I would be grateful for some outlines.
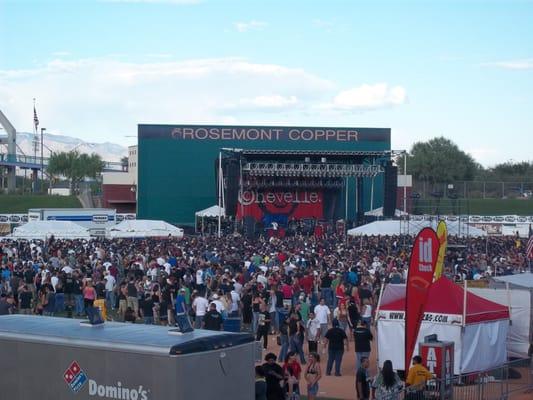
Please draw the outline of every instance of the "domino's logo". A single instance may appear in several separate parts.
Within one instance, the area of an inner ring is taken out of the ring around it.
[[[79,365],[76,361],[73,361],[65,372],[63,376],[66,383],[70,388],[73,392],[77,393],[84,386],[88,379],[85,373],[81,369]]]

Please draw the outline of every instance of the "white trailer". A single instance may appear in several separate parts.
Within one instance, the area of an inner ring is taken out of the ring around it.
[[[38,209],[28,209],[28,221],[48,221],[52,220],[65,221],[70,221],[82,226],[88,230],[92,236],[105,236],[106,228],[113,226],[117,223],[116,213],[116,209],[96,208],[42,208]]]

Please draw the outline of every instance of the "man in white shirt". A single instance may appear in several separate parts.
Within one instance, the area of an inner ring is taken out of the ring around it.
[[[330,318],[331,312],[329,308],[325,303],[325,299],[321,298],[319,303],[314,309],[315,318],[317,319],[320,324],[320,337],[324,337],[328,329],[328,325]]]
[[[106,272],[104,277],[105,283],[106,306],[108,309],[115,310],[115,291],[114,293],[116,283],[116,279],[108,272]]]
[[[309,312],[309,318],[306,324],[306,330],[309,352],[317,352],[318,347],[317,343],[318,343],[320,327],[320,323],[313,312]]]
[[[201,295],[198,295],[194,300],[192,304],[193,309],[195,312],[196,318],[195,316],[194,328],[197,329],[201,329],[202,327],[203,319],[207,311],[207,310],[209,303],[207,299]]]

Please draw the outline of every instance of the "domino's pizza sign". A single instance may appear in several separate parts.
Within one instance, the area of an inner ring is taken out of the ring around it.
[[[88,381],[88,395],[91,397],[96,397],[113,400],[149,400],[151,389],[145,389],[142,384],[137,387],[124,387],[121,381],[117,381],[115,385],[101,384],[93,379],[89,379],[85,372],[81,370],[80,366],[77,361],[73,361],[63,375],[63,379],[72,391],[74,393],[78,393],[85,385]]]
[[[77,393],[84,386],[88,379],[85,373],[81,369],[79,365],[76,361],[73,361],[65,372],[63,376],[64,380],[73,392]]]

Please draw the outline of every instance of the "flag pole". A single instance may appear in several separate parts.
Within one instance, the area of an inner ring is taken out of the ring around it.
[[[218,189],[219,193],[218,200],[218,230],[217,235],[219,239],[221,236],[221,216],[222,198],[223,194],[222,193],[222,155],[221,151],[219,151],[219,155],[218,176]]]

